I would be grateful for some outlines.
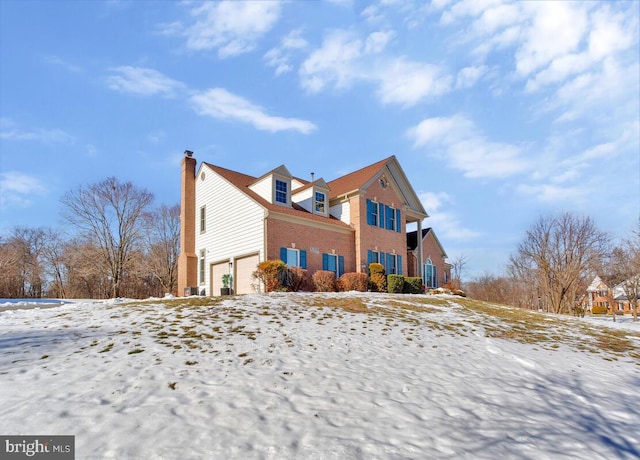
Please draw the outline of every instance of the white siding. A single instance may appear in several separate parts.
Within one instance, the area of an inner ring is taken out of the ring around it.
[[[313,199],[312,201],[313,193],[313,189],[309,188],[298,193],[293,196],[292,201],[303,207],[306,210],[311,213],[313,208]]]
[[[264,260],[264,209],[235,187],[231,185],[212,170],[208,170],[204,182],[198,178],[196,185],[196,210],[206,204],[206,233],[200,233],[200,226],[196,226],[196,254],[202,249],[206,249],[206,260],[207,266],[248,254],[259,253],[260,260]],[[204,284],[207,288],[207,295],[211,295],[210,288],[212,284],[210,278],[211,272],[208,268],[205,272],[206,279]]]
[[[344,202],[330,207],[330,215],[341,220],[343,222],[349,225],[351,224],[350,219],[350,204],[349,200]]]
[[[249,186],[249,188],[260,196],[267,201],[271,203],[273,200],[273,189],[274,183],[272,174],[265,177],[261,180]]]

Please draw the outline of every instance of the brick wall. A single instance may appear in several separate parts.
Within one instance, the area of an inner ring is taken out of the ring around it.
[[[321,227],[315,227],[269,217],[266,222],[267,236],[266,240],[267,250],[267,259],[271,260],[280,259],[280,247],[301,249],[307,251],[307,269],[310,276],[316,271],[322,269],[322,253],[333,253],[344,256],[345,272],[356,272],[354,245],[354,236],[353,232],[346,233],[340,230],[334,231]]]
[[[402,273],[407,274],[406,248],[406,217],[402,201],[390,183],[385,189],[375,180],[364,194],[351,198],[351,220],[354,224],[356,232],[356,254],[358,258],[358,265],[368,262],[367,256],[368,250],[396,254],[402,256]],[[401,209],[401,232],[393,231],[367,224],[367,211],[366,202],[367,198],[392,207]]]

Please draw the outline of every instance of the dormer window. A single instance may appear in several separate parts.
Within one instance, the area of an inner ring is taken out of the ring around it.
[[[275,198],[276,202],[280,203],[287,204],[287,183],[276,179],[275,184]]]
[[[326,196],[324,193],[315,191],[314,197],[315,195],[314,206],[315,212],[318,213],[325,214],[325,204]]]

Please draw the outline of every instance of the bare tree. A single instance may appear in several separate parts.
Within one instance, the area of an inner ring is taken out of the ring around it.
[[[608,252],[609,238],[607,234],[597,229],[593,221],[588,217],[580,218],[568,212],[555,217],[542,217],[527,231],[525,239],[519,244],[516,255],[510,257],[510,265],[515,268],[514,272],[526,273],[534,279],[541,297],[550,310],[556,313],[572,310],[579,294],[587,285],[589,276],[593,274],[594,269]]]
[[[634,321],[637,321],[638,313],[638,302],[640,295],[640,222],[638,227],[633,233],[631,237],[623,239],[621,245],[615,248],[612,252],[612,266],[615,272],[614,275],[620,283],[618,285],[629,303],[629,306],[632,312]],[[615,310],[614,313],[614,321],[615,319]]]
[[[452,278],[451,282],[457,289],[461,289],[462,283],[462,276],[463,272],[467,265],[468,261],[464,254],[461,254],[453,258],[451,262],[450,261],[452,272]]]
[[[177,262],[179,254],[180,220],[180,205],[169,206],[163,205],[154,211],[146,215],[146,225],[148,230],[146,239],[147,251],[146,262],[150,273],[157,279],[165,293],[176,293],[177,287]]]
[[[142,215],[153,200],[153,194],[145,190],[139,189],[129,182],[121,183],[113,176],[101,182],[66,193],[60,200],[65,208],[64,216],[67,221],[79,229],[83,235],[97,245],[102,262],[109,271],[111,282],[111,293],[113,297],[119,297],[122,278],[131,261],[131,258],[142,239]]]

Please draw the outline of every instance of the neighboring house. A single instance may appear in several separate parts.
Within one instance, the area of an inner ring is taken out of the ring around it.
[[[219,294],[224,274],[233,274],[232,288],[237,295],[260,290],[252,276],[259,262],[281,258],[288,265],[304,268],[311,274],[318,270],[331,270],[338,277],[347,272],[366,272],[370,263],[379,262],[385,266],[387,273],[408,274],[406,224],[414,223],[422,234],[422,221],[428,216],[395,156],[390,157],[329,182],[311,175],[310,180],[294,177],[283,164],[258,178],[203,162],[196,168],[196,160],[188,150],[182,162],[180,255],[178,265],[178,288],[180,293]],[[422,239],[413,252],[422,260]]]
[[[598,275],[594,279],[587,288],[587,294],[583,301],[583,308],[588,311],[591,312],[594,306],[606,307],[608,311],[610,308],[610,299],[612,298],[611,291],[607,283],[604,282]]]
[[[623,286],[626,282],[619,283],[612,287],[599,276],[596,276],[587,289],[586,295],[583,299],[583,307],[590,312],[594,306],[606,307],[608,313],[629,314],[633,313],[632,307],[628,299]]]
[[[407,276],[422,276],[426,288],[439,288],[450,282],[451,278],[451,265],[446,261],[447,255],[445,251],[432,228],[427,228],[422,230],[422,265],[417,264],[419,263],[417,231],[407,232]],[[422,272],[419,271],[422,266]]]

